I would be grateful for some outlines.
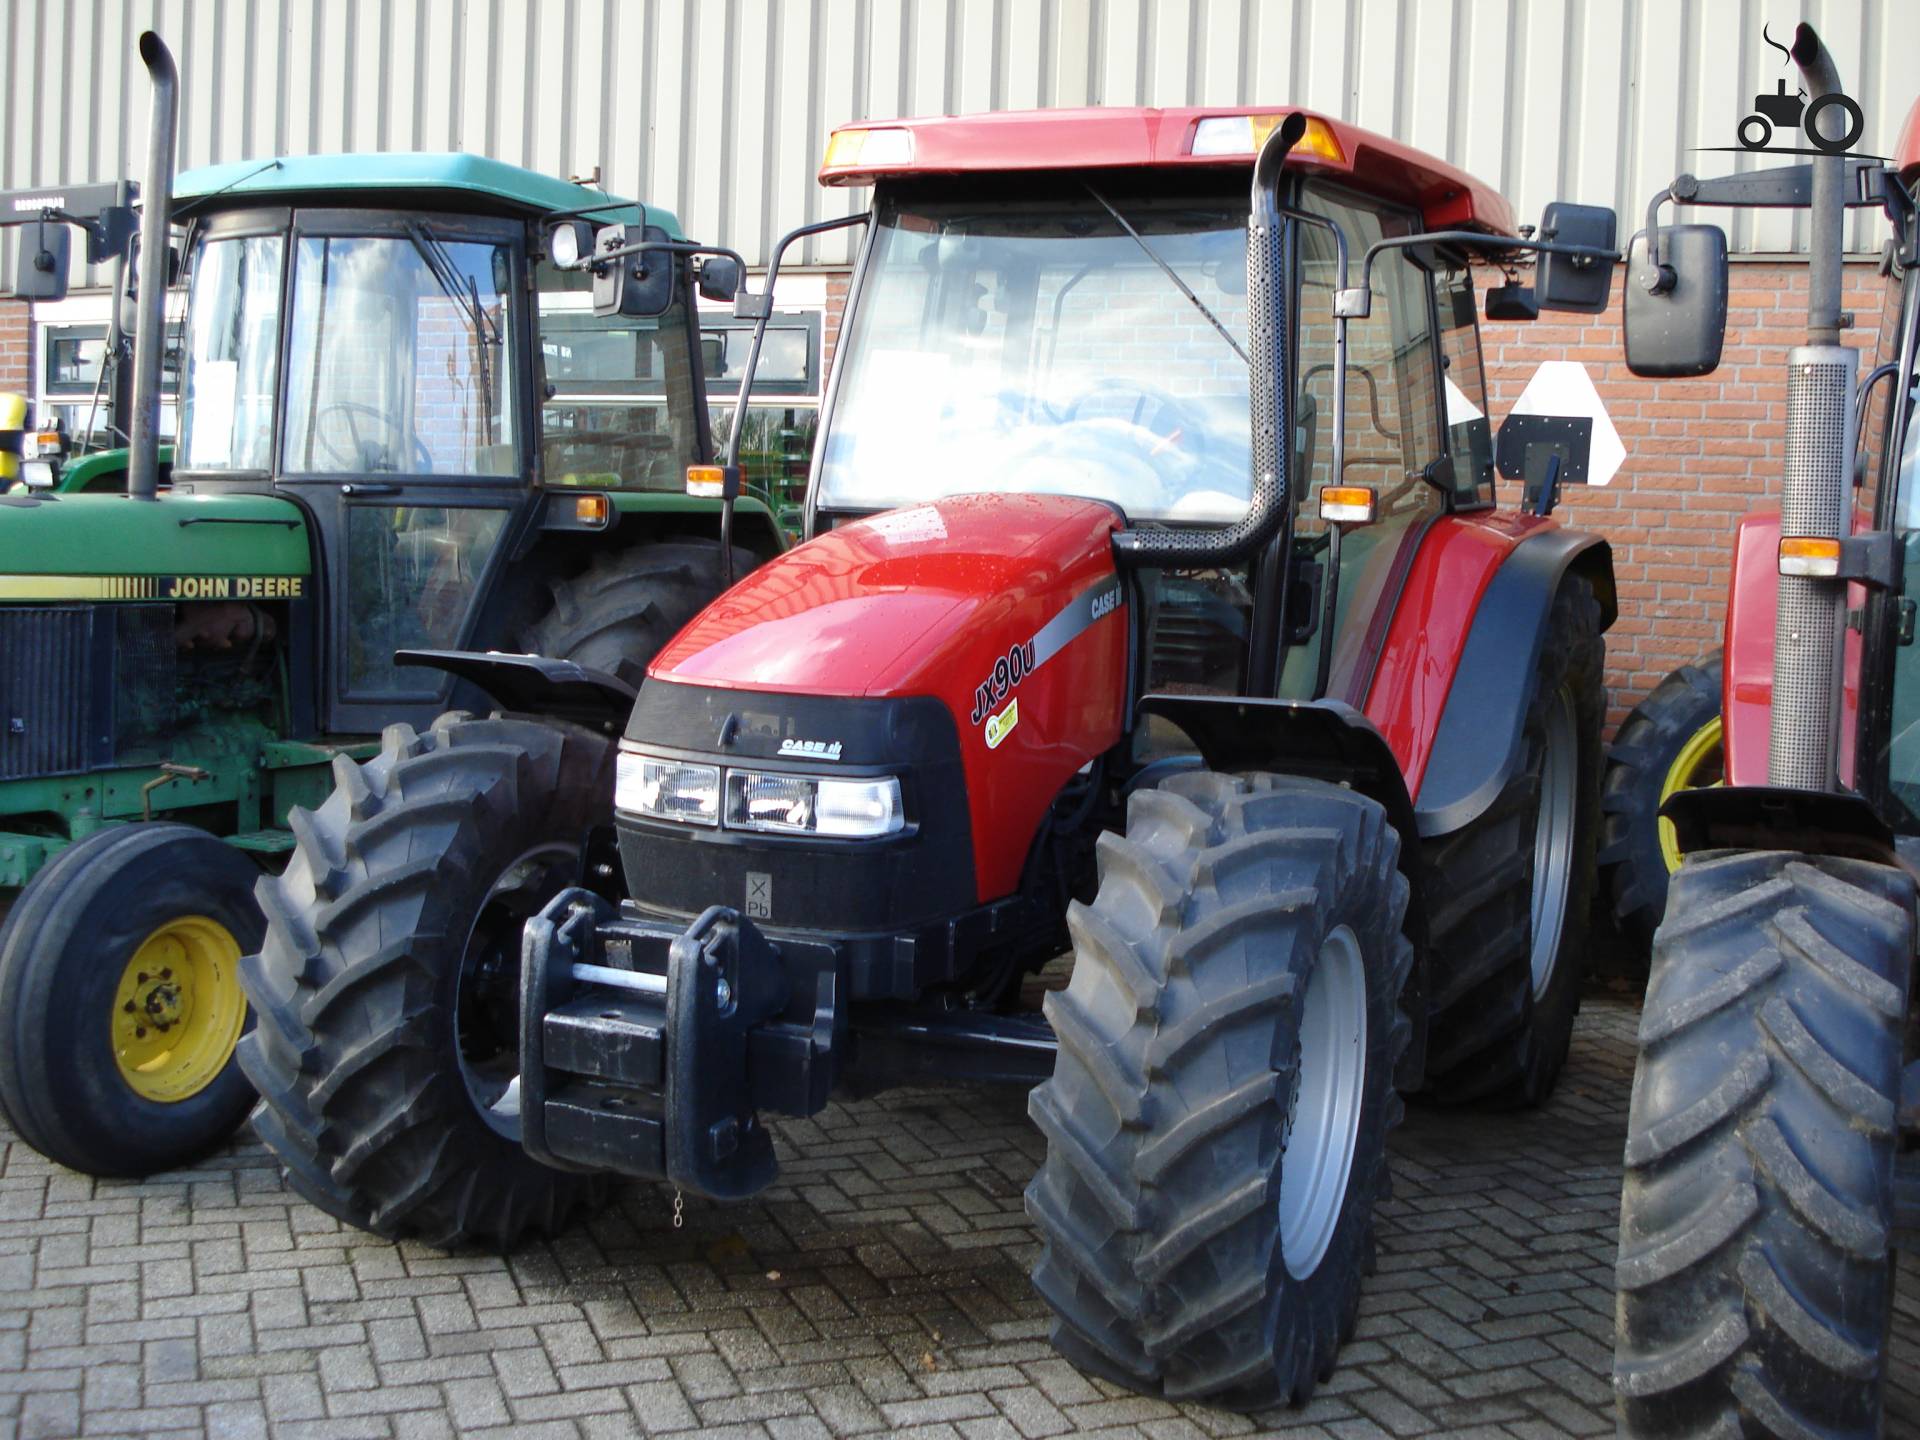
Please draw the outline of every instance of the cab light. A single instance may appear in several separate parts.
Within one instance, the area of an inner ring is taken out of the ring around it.
[[[859,166],[873,168],[908,165],[914,163],[914,144],[912,132],[901,128],[852,128],[838,130],[830,137],[823,166],[827,170]]]
[[[720,465],[692,465],[686,470],[686,493],[695,498],[728,499],[737,498],[740,492],[740,468]]]
[[[616,758],[615,809],[654,818],[713,826],[719,822],[720,776],[719,767],[684,763],[622,751]]]
[[[905,827],[899,780],[894,776],[874,779],[841,779],[729,770],[726,779],[727,800],[725,822],[728,828],[794,834],[872,838],[894,833]]]
[[[575,497],[575,516],[579,523],[597,527],[604,526],[610,518],[611,510],[609,498],[602,494],[589,494]]]
[[[1841,553],[1841,540],[1819,537],[1781,537],[1778,552],[1778,573],[1784,576],[1819,578],[1833,578],[1839,575]]]
[[[1319,513],[1321,518],[1329,523],[1346,524],[1368,524],[1374,520],[1376,498],[1374,490],[1363,486],[1323,486],[1319,493]]]
[[[1286,117],[1286,112],[1272,114],[1205,117],[1197,122],[1189,152],[1192,156],[1255,155],[1270,134]],[[1294,145],[1293,154],[1313,156],[1341,166],[1347,162],[1344,151],[1329,122],[1309,115],[1302,138]]]

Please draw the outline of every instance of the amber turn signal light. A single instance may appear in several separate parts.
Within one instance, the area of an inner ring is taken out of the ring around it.
[[[603,527],[610,519],[611,509],[609,498],[603,494],[589,494],[575,497],[575,519],[584,526]]]
[[[737,498],[740,492],[740,467],[706,464],[689,466],[686,472],[686,493],[692,497],[727,500]]]
[[[1839,539],[1819,537],[1783,537],[1778,544],[1778,571],[1781,575],[1814,578],[1835,578],[1839,575],[1842,545]]]
[[[1319,513],[1321,518],[1329,523],[1344,524],[1366,524],[1374,520],[1375,492],[1368,486],[1323,486],[1319,493]]]

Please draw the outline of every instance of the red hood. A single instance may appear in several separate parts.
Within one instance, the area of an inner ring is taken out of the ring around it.
[[[937,693],[952,688],[955,667],[1022,602],[1053,591],[1092,561],[1107,563],[1108,536],[1120,523],[1113,509],[1095,502],[1065,497],[997,493],[949,497],[867,518],[832,530],[764,565],[711,604],[658,654],[647,672],[651,678],[715,687],[850,696]]]

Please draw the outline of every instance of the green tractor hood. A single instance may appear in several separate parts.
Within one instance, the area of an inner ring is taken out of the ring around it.
[[[265,495],[172,495],[141,502],[117,494],[69,494],[48,496],[0,495],[0,602],[289,599],[307,594],[313,562],[304,516],[292,502]]]

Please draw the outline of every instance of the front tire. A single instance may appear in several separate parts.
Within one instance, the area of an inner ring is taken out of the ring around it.
[[[1430,1090],[1438,1101],[1536,1105],[1550,1094],[1566,1058],[1587,968],[1587,918],[1591,905],[1606,693],[1599,603],[1585,578],[1569,574],[1555,597],[1534,674],[1523,730],[1524,761],[1485,813],[1459,830],[1424,842],[1428,870],[1431,1020],[1427,1066]]]
[[[1880,1433],[1892,1291],[1892,1175],[1915,906],[1912,882],[1898,870],[1859,861],[1776,852],[1712,852],[1690,857],[1676,876],[1655,948],[1632,1096],[1621,1211],[1615,1380],[1623,1436],[1659,1440],[1688,1436],[1875,1437]]]
[[[1047,1138],[1047,1156],[1025,1197],[1045,1244],[1033,1281],[1054,1312],[1053,1343],[1073,1363],[1139,1390],[1243,1406],[1307,1398],[1355,1324],[1361,1275],[1373,1264],[1373,1205],[1388,1192],[1385,1137],[1403,1113],[1391,1074],[1411,1035],[1399,1002],[1413,959],[1402,928],[1410,889],[1398,867],[1399,837],[1375,801],[1321,782],[1269,775],[1234,777],[1196,772],[1131,797],[1127,833],[1101,836],[1097,898],[1068,912],[1076,959],[1069,987],[1046,998],[1059,1046],[1053,1078],[1032,1093],[1030,1111]]]
[[[143,823],[100,830],[63,850],[22,892],[0,934],[0,1109],[25,1142],[60,1165],[100,1177],[139,1177],[185,1165],[227,1140],[252,1105],[252,1091],[233,1056],[248,1015],[238,975],[241,954],[259,945],[265,925],[251,893],[260,871],[244,854],[196,827],[173,823]]]
[[[388,727],[380,754],[362,766],[339,758],[335,794],[318,810],[291,813],[297,848],[284,876],[259,882],[267,940],[241,971],[261,1023],[241,1048],[241,1064],[261,1094],[253,1128],[285,1164],[292,1186],[313,1204],[351,1225],[391,1238],[411,1235],[443,1247],[472,1240],[508,1248],[526,1233],[552,1233],[605,1191],[602,1182],[536,1165],[519,1145],[517,1053],[520,925],[575,878],[586,833],[611,815],[613,745],[578,726],[511,719],[445,715],[423,736],[404,724]]]

